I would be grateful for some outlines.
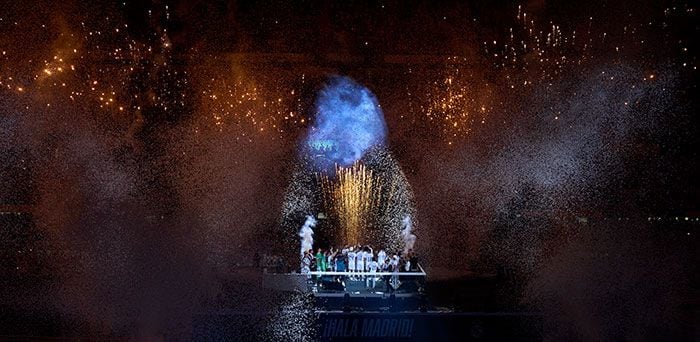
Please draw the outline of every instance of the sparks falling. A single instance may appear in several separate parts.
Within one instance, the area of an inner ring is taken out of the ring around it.
[[[377,209],[381,198],[381,180],[373,175],[373,172],[360,163],[356,163],[349,167],[335,166],[336,180],[331,180],[325,172],[318,175],[322,187],[324,207],[329,208],[339,220],[342,235],[345,241],[352,244],[357,244],[361,242],[365,242],[361,235],[363,228],[371,224],[371,217],[372,211]]]

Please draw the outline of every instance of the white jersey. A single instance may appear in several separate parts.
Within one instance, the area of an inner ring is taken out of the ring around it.
[[[382,250],[380,250],[377,257],[378,257],[378,262],[381,266],[382,265],[386,262],[386,253]]]
[[[356,267],[356,263],[355,261],[356,257],[356,253],[354,251],[350,251],[347,253],[348,259],[348,269],[352,271],[353,269],[354,271]]]
[[[356,269],[359,271],[364,271],[365,269],[365,256],[366,252],[362,251],[356,254]]]
[[[374,257],[373,252],[365,252],[365,264],[367,268],[369,268],[369,264],[373,261]]]
[[[302,258],[301,263],[301,273],[303,273],[305,274],[310,272],[311,258],[310,256],[306,255]]]
[[[332,255],[328,254],[326,258],[327,262],[327,270],[330,270],[335,271],[335,264],[334,264]]]
[[[369,271],[373,273],[375,273],[379,267],[379,263],[376,261],[371,261],[369,264]]]

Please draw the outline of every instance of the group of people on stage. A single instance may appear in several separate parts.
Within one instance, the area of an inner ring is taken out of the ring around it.
[[[301,273],[308,273],[312,270],[326,272],[325,271],[359,273],[356,275],[350,275],[350,279],[355,280],[359,280],[366,279],[368,288],[371,282],[373,289],[377,278],[370,275],[377,272],[405,272],[417,270],[417,258],[414,252],[411,250],[401,255],[396,253],[389,255],[382,249],[375,255],[374,250],[369,246],[347,246],[339,250],[332,248],[325,250],[318,248],[316,255],[311,249],[306,251],[302,257],[301,264]],[[365,272],[369,272],[370,276],[368,278]]]

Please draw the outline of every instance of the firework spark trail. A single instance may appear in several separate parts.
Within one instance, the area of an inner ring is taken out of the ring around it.
[[[212,56],[193,51],[182,54],[175,54],[167,29],[169,13],[166,5],[163,18],[151,18],[162,23],[153,26],[145,37],[134,39],[129,34],[131,28],[117,17],[110,17],[95,26],[84,22],[55,24],[49,23],[0,20],[0,29],[9,32],[21,30],[27,44],[35,44],[36,40],[42,41],[40,46],[28,49],[23,45],[21,50],[0,40],[0,90],[26,102],[25,110],[34,110],[66,105],[81,108],[100,108],[100,119],[111,119],[119,124],[138,125],[135,121],[143,121],[142,112],[151,108],[170,113],[184,111],[191,105],[211,119],[194,127],[195,134],[208,126],[217,131],[237,131],[236,140],[252,142],[255,137],[277,138],[286,132],[305,125],[309,121],[302,113],[298,88],[305,85],[305,74],[281,84],[279,74],[273,79],[262,80],[264,72],[254,75],[221,73],[222,66],[212,62],[199,67],[200,60],[213,60]],[[52,40],[47,50],[44,40]]]
[[[42,23],[0,22],[1,29],[21,28],[29,32],[26,44],[32,44],[34,40],[55,39],[49,51],[40,48],[32,49],[33,54],[26,56],[24,51],[19,51],[13,47],[3,47],[1,58],[4,62],[0,68],[0,88],[19,96],[24,96],[34,100],[25,109],[45,108],[66,103],[99,108],[115,116],[123,116],[140,110],[145,106],[156,106],[165,110],[184,107],[185,94],[181,90],[188,86],[188,78],[185,72],[180,73],[172,67],[172,53],[166,31],[159,32],[153,31],[145,41],[137,41],[128,37],[128,26],[113,19],[108,19],[97,28],[90,28],[83,22],[78,25],[47,25]],[[134,89],[155,85],[145,84],[136,85],[136,80],[162,82],[150,96],[144,96]]]
[[[352,244],[365,243],[366,232],[364,228],[371,225],[371,214],[378,209],[381,199],[382,187],[381,180],[373,175],[372,170],[367,170],[364,164],[356,163],[349,167],[336,166],[336,180],[332,180],[324,173],[319,174],[320,181],[325,206],[333,212],[339,220],[344,241]]]
[[[196,133],[208,125],[219,131],[225,129],[237,131],[236,139],[251,142],[257,137],[275,139],[304,127],[308,124],[299,92],[306,82],[305,75],[274,75],[265,80],[266,71],[249,74],[220,72],[229,66],[209,62],[203,67],[198,66],[201,60],[211,60],[212,56],[193,51],[176,56],[166,28],[170,16],[166,5],[162,22],[151,29],[146,37],[137,39],[130,36],[130,27],[117,17],[111,17],[99,23],[54,23],[0,20],[0,29],[7,32],[19,32],[28,45],[36,45],[37,40],[42,42],[40,46],[29,49],[15,42],[0,40],[0,90],[25,101],[26,109],[34,110],[64,105],[98,108],[114,121],[138,126],[145,108],[157,108],[164,111],[182,110],[190,104],[210,119],[193,127]],[[423,121],[442,133],[447,144],[452,146],[461,137],[467,136],[479,125],[491,120],[492,114],[508,108],[499,108],[499,94],[515,90],[528,92],[535,86],[549,84],[612,53],[612,61],[625,62],[627,55],[646,46],[643,33],[656,28],[667,34],[674,28],[668,24],[673,18],[692,15],[692,8],[676,7],[664,9],[664,22],[633,24],[634,18],[623,18],[620,27],[610,32],[596,33],[593,29],[599,18],[587,18],[583,29],[575,30],[559,23],[539,20],[519,6],[509,29],[504,28],[502,38],[486,39],[480,44],[486,66],[497,71],[496,77],[485,77],[467,63],[474,63],[466,58],[453,56],[446,59],[444,72],[436,78],[407,85],[406,91],[412,114],[400,115],[415,121]],[[688,51],[688,41],[671,42],[667,48],[682,51],[683,57],[674,64],[683,71],[696,70],[696,60]],[[638,78],[653,79],[653,73],[645,73]],[[183,62],[188,67],[179,69],[175,65]],[[191,96],[187,94],[187,89],[194,89]]]
[[[311,162],[299,164],[293,175],[285,196],[280,225],[283,230],[282,236],[295,236],[306,215],[320,213],[329,215],[325,224],[330,224],[331,231],[324,231],[325,227],[316,232],[331,239],[330,243],[367,243],[390,250],[399,252],[404,246],[400,233],[403,218],[407,216],[415,217],[412,191],[403,172],[386,148],[376,147],[368,152],[362,160],[348,167],[336,166],[336,171],[319,171],[311,166]],[[287,238],[286,245],[296,244],[293,240]]]
[[[443,70],[437,73],[438,77],[427,75],[407,84],[404,98],[408,105],[408,111],[399,117],[414,125],[424,126],[426,124],[448,145],[453,145],[458,139],[469,135],[479,125],[485,124],[494,108],[495,91],[494,86],[480,70],[470,66],[473,61],[465,57],[454,56],[446,58]]]
[[[213,125],[217,131],[227,130],[240,132],[236,139],[252,142],[253,137],[260,136],[270,132],[278,134],[270,134],[271,138],[281,137],[281,134],[298,126],[303,126],[308,120],[302,113],[301,99],[296,88],[280,85],[273,87],[268,86],[269,80],[261,80],[257,77],[246,75],[239,75],[232,77],[218,74],[218,70],[212,70],[217,74],[209,78],[202,78],[200,104],[200,111],[208,114],[213,121]],[[303,75],[294,82],[294,86],[303,86],[305,82],[305,76]],[[201,72],[207,74],[213,71],[203,67]],[[275,78],[271,83],[279,83],[279,79]]]
[[[461,139],[470,136],[475,129],[488,122],[498,122],[496,114],[513,112],[507,99],[529,96],[532,92],[546,90],[546,97],[560,97],[558,83],[591,67],[597,68],[601,62],[615,65],[641,61],[647,70],[659,68],[646,65],[650,44],[644,33],[654,29],[669,35],[672,20],[693,15],[693,8],[679,6],[665,9],[662,22],[634,21],[639,19],[632,16],[622,18],[619,27],[608,32],[594,30],[600,18],[585,17],[584,28],[577,30],[554,21],[545,22],[518,6],[511,28],[504,29],[500,38],[488,36],[481,44],[481,55],[485,69],[471,66],[480,63],[466,57],[454,56],[445,58],[443,71],[436,76],[430,75],[417,82],[406,87],[406,97],[411,112],[418,115],[401,115],[400,117],[412,123],[426,123],[441,134],[442,140],[448,145],[453,145]],[[671,72],[696,70],[695,59],[688,56],[688,42],[680,40],[675,42],[663,41],[667,49],[681,52],[682,58],[670,62],[676,70],[666,70]],[[653,81],[658,77],[655,72],[642,70],[635,81],[626,84],[634,88],[635,83]],[[502,121],[513,121],[513,115],[508,115]],[[552,117],[558,120],[562,117],[556,113]],[[419,84],[425,78],[428,83]]]

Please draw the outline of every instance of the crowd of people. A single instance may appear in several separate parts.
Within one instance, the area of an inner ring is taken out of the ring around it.
[[[394,273],[403,272],[418,271],[418,266],[417,257],[413,251],[409,250],[405,253],[398,253],[388,254],[382,248],[375,254],[374,249],[370,246],[361,246],[347,246],[341,249],[330,248],[325,250],[319,247],[315,255],[312,249],[305,251],[301,259],[301,273],[307,274],[312,271],[331,272],[348,272],[350,280],[365,280],[368,287],[375,287],[377,277],[371,274],[379,272],[390,272]]]

